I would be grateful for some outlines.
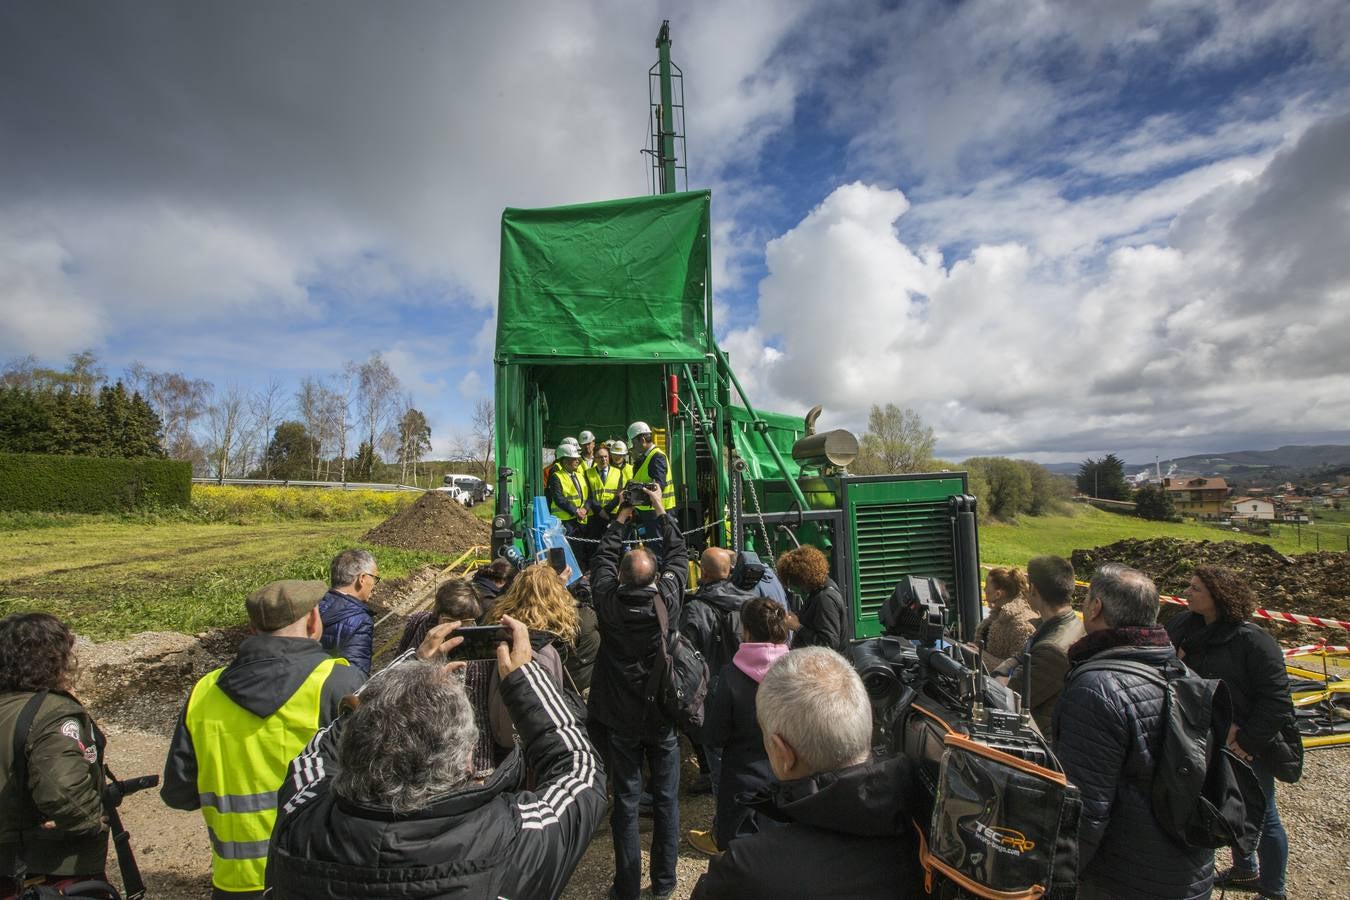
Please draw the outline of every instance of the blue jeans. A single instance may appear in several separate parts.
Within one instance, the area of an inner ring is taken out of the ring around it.
[[[670,893],[676,885],[676,866],[680,833],[678,797],[680,758],[678,738],[674,729],[668,727],[657,737],[639,737],[608,731],[609,761],[614,781],[614,795],[610,821],[615,854],[615,895],[621,900],[637,898],[640,892],[641,860],[638,815],[639,799],[642,793],[642,765],[644,756],[650,769],[653,806],[653,827],[651,857],[651,885],[654,894]]]
[[[1268,764],[1258,760],[1253,762],[1252,767],[1262,788],[1266,801],[1266,810],[1262,825],[1260,841],[1255,852],[1234,862],[1241,869],[1260,872],[1258,887],[1262,893],[1277,895],[1284,893],[1288,853],[1288,838],[1279,816],[1275,798],[1275,780],[1273,770]]]

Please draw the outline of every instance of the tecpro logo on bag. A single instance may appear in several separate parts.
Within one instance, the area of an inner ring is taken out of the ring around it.
[[[972,829],[975,835],[980,841],[998,852],[1015,856],[1021,856],[1035,848],[1035,842],[1029,839],[1021,832],[1015,829],[988,825],[977,821],[972,824]]]

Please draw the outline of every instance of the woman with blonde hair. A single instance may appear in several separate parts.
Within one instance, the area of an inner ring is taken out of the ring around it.
[[[985,602],[990,609],[990,614],[980,622],[976,632],[976,641],[987,669],[992,672],[1001,664],[1021,651],[1029,638],[1035,633],[1039,620],[1027,599],[1028,583],[1027,576],[1019,568],[993,568],[986,574],[985,589]]]
[[[547,564],[537,563],[525,568],[517,575],[507,590],[494,604],[483,620],[485,625],[499,622],[504,614],[524,623],[531,631],[547,632],[557,638],[556,647],[573,689],[579,693],[588,687],[599,644],[598,624],[592,607],[580,605],[566,587],[570,569],[560,575]]]

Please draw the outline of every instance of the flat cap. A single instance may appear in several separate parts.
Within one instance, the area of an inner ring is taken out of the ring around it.
[[[250,624],[259,632],[273,632],[293,624],[303,618],[318,604],[327,591],[327,586],[323,581],[291,580],[282,580],[269,583],[248,596],[246,604]]]

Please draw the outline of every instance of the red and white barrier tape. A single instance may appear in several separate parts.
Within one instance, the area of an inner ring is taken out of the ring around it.
[[[1350,646],[1337,646],[1321,643],[1284,650],[1284,657],[1291,657],[1309,655],[1337,655],[1350,654]]]
[[[1337,628],[1350,630],[1350,621],[1338,620],[1294,613],[1257,609],[1253,613],[1259,617],[1271,620],[1327,628]],[[1160,602],[1186,606],[1188,603],[1184,598],[1167,595],[1160,595]],[[1077,585],[1086,587],[1089,583],[1081,581],[1075,581]]]

